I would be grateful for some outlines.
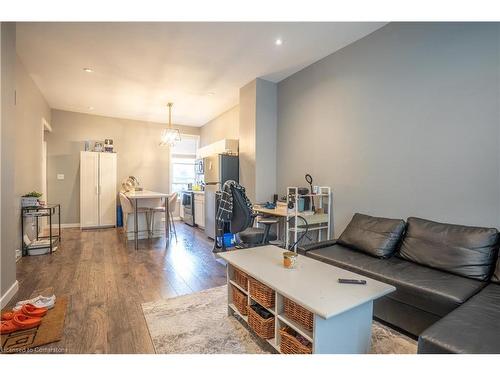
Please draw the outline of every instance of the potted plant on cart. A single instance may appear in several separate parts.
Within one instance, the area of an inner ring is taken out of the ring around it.
[[[21,206],[24,207],[38,207],[40,204],[39,198],[41,198],[43,194],[35,191],[26,194],[21,197]]]

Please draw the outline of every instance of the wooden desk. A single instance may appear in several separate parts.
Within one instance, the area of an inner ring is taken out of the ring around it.
[[[276,217],[280,219],[280,222],[277,227],[278,229],[277,235],[279,240],[281,236],[281,232],[282,220],[286,221],[285,222],[285,236],[287,236],[288,230],[288,218],[294,215],[294,211],[289,211],[287,206],[277,206],[273,209],[269,209],[259,205],[255,205],[253,208],[255,212],[267,215]],[[287,243],[287,237],[283,242],[286,247]]]
[[[124,194],[133,202],[134,210],[134,232],[135,250],[138,250],[138,207],[140,199],[151,199],[164,198],[165,216],[165,232],[166,240],[165,242],[167,247],[170,237],[170,230],[169,232],[170,225],[168,211],[169,213],[169,200],[170,194],[150,191],[146,190],[140,191],[129,191]]]
[[[254,208],[253,206],[254,211],[265,214],[273,216],[282,217],[289,217],[294,215],[294,213],[293,212],[289,212],[286,206],[278,206],[274,209],[269,209],[262,206],[255,205]]]
[[[288,248],[289,242],[289,231],[298,232],[302,232],[305,230],[301,228],[290,228],[289,223],[289,218],[293,217],[297,214],[295,210],[290,210],[285,206],[278,206],[274,209],[269,209],[259,205],[255,205],[253,208],[255,212],[267,215],[274,216],[285,221],[285,239],[283,242],[286,248]],[[324,223],[328,221],[328,214],[317,214],[307,214],[299,212],[298,211],[298,215],[309,225],[314,225]],[[320,226],[322,225],[309,229],[310,231],[328,229],[328,226]],[[278,239],[280,236],[280,225],[278,225]]]

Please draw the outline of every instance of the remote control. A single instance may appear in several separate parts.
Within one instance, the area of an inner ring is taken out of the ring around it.
[[[348,279],[343,279],[339,278],[338,281],[339,283],[348,284],[359,284],[364,285],[366,284],[366,280]]]

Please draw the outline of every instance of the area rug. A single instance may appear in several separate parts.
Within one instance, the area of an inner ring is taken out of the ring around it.
[[[167,354],[265,354],[274,352],[270,346],[252,333],[235,317],[227,315],[227,286],[221,286],[196,293],[168,299],[142,304],[143,311],[156,353]],[[378,354],[415,354],[417,347],[415,341],[379,323],[373,322],[371,353]]]
[[[50,309],[43,318],[42,323],[38,327],[31,329],[14,332],[13,333],[0,335],[1,339],[1,344],[0,353],[25,353],[34,348],[54,342],[59,341],[62,337],[66,312],[68,303],[68,297],[63,296],[57,298],[54,308]]]

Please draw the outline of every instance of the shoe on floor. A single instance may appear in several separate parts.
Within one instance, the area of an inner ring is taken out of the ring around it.
[[[22,307],[22,306],[27,304],[31,304],[38,308],[45,308],[50,309],[54,307],[56,299],[56,298],[55,294],[49,297],[45,297],[40,295],[36,297],[29,300],[21,301],[17,302],[16,306],[12,309],[15,311],[19,311]]]
[[[4,320],[11,320],[17,314],[22,314],[31,317],[42,317],[47,313],[48,309],[44,307],[40,308],[37,307],[32,304],[26,304],[22,306],[20,310],[10,312],[6,312],[1,315],[1,319]]]
[[[41,323],[41,317],[30,317],[19,313],[14,315],[14,317],[10,320],[2,320],[0,323],[0,334],[6,334],[14,332],[21,330],[33,328],[39,326]]]
[[[34,317],[43,317],[47,313],[48,309],[47,307],[38,307],[32,304],[26,304],[22,306],[20,311],[25,315],[27,316]]]
[[[12,320],[2,320],[0,323],[0,334],[6,334],[14,332],[18,330],[19,329]]]

